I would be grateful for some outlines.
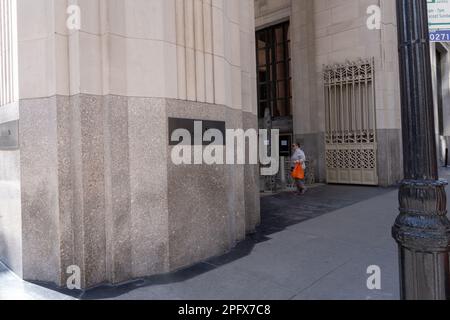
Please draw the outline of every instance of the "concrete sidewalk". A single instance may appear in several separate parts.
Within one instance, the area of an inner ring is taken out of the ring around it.
[[[240,244],[228,254],[173,274],[144,279],[117,287],[104,286],[75,296],[75,298],[90,299],[225,299],[393,299],[399,299],[397,250],[389,232],[397,214],[397,191],[393,189],[347,186],[322,186],[312,189],[307,195],[300,197],[287,193],[262,198],[262,225],[256,233]],[[5,270],[0,270],[0,299],[68,299],[72,297],[24,282]],[[372,265],[380,266],[382,273],[382,290],[371,291],[367,289],[367,268]]]

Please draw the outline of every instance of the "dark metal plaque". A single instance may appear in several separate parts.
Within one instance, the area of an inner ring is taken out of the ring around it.
[[[19,149],[19,133],[18,135],[19,127],[19,121],[17,120],[0,124],[0,150],[14,150]]]
[[[226,123],[222,121],[210,121],[190,119],[173,118],[169,118],[169,146],[175,146],[181,143],[178,141],[172,141],[172,135],[175,130],[182,129],[186,130],[190,133],[191,139],[191,144],[194,145],[196,144],[194,140],[195,128],[195,123],[201,123],[201,138],[209,130],[214,129],[220,131],[222,134],[224,145],[226,142]],[[202,145],[210,145],[211,143],[202,139]]]

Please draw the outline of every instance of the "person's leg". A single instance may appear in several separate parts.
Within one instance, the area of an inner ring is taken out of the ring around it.
[[[305,184],[304,180],[296,180],[296,183],[298,191],[301,195],[305,194],[307,190]]]
[[[301,194],[303,193],[303,187],[301,181],[302,180],[296,179],[295,178],[295,183],[297,190],[298,193]]]
[[[305,194],[307,190],[305,183],[305,180],[301,180],[301,185],[302,189],[301,194]]]

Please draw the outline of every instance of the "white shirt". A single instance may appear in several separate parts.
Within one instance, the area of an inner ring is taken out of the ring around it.
[[[306,160],[306,156],[303,150],[299,149],[297,149],[294,153],[291,159],[293,167],[294,165],[295,167],[296,162],[299,161],[302,163],[302,166],[305,171],[306,167],[306,163],[305,165]]]

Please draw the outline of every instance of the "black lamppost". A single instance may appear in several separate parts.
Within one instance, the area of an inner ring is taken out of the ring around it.
[[[400,214],[393,228],[393,235],[399,246],[401,289],[401,298],[408,300],[439,300],[450,299],[450,223],[447,218],[446,181],[439,180],[437,160],[430,53],[427,0],[397,0],[401,92],[405,179],[401,185],[399,194]]]

